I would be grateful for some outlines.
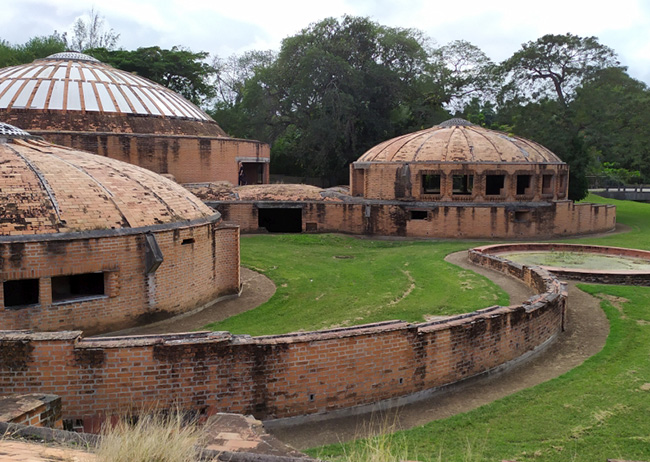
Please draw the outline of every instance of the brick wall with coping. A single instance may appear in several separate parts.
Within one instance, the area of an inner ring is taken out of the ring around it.
[[[156,135],[120,133],[52,132],[33,130],[29,133],[42,136],[49,142],[105,156],[140,166],[161,174],[171,174],[178,183],[195,183],[221,181],[227,181],[234,185],[238,185],[238,173],[239,169],[238,158],[257,159],[264,165],[264,183],[269,183],[269,169],[270,149],[269,145],[257,141],[219,137],[205,137],[174,135]]]
[[[355,202],[314,201],[308,202],[283,202],[287,206],[302,206],[302,221],[303,231],[338,232],[357,234],[415,237],[459,238],[543,238],[612,231],[616,223],[616,209],[612,205],[571,202],[567,200],[544,203],[475,204],[426,203],[421,202],[403,203],[355,200]],[[224,221],[238,224],[244,233],[260,231],[258,220],[258,203],[250,201],[216,201],[207,203],[222,214]],[[425,212],[425,219],[414,219],[411,214],[413,210]],[[275,206],[282,207],[281,201],[276,201]]]
[[[152,231],[165,259],[154,274],[146,274],[145,265],[145,229],[109,232],[95,237],[73,236],[55,236],[50,240],[43,236],[7,238],[8,242],[0,242],[0,325],[2,329],[60,330],[81,329],[88,334],[131,326],[155,317],[176,314],[202,306],[222,295],[239,293],[239,230],[237,226],[223,225],[218,220],[197,225],[182,224],[166,230]],[[56,276],[92,273],[104,272],[104,294],[54,303],[50,279]],[[5,307],[2,286],[5,280],[39,279],[39,299],[37,304],[20,307]]]
[[[500,366],[536,349],[554,339],[562,331],[567,291],[559,281],[540,268],[515,267],[486,255],[479,262],[512,274],[538,290],[538,294],[522,305],[503,307],[496,306],[439,321],[417,324],[394,321],[325,331],[261,337],[252,337],[221,332],[138,337],[82,338],[79,332],[40,333],[4,332],[0,333],[0,388],[7,393],[56,393],[63,398],[64,418],[83,419],[89,423],[101,413],[177,405],[206,413],[223,412],[244,413],[267,419],[325,412],[408,395],[468,378]]]

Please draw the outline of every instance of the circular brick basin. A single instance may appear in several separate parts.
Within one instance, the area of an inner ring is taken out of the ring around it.
[[[474,249],[482,253],[492,255],[522,265],[543,267],[561,278],[580,280],[586,282],[638,285],[650,285],[650,252],[641,250],[625,248],[604,246],[557,243],[518,243],[485,246]]]

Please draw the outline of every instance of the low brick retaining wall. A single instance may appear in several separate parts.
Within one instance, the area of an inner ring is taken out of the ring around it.
[[[551,252],[579,252],[613,256],[619,256],[646,260],[650,262],[650,251],[617,247],[590,245],[555,243],[513,243],[484,246],[471,250],[479,253],[492,255],[499,261],[508,261],[501,254],[532,251],[537,252],[546,251]],[[625,285],[637,285],[650,286],[650,271],[618,270],[606,270],[580,269],[544,266],[544,268],[562,279],[577,280],[593,283]],[[517,263],[509,263],[512,268],[517,267]]]
[[[258,337],[231,334],[227,332],[205,332],[170,335],[104,338],[81,338],[81,332],[40,333],[0,331],[0,389],[7,393],[50,393],[62,396],[64,418],[92,421],[101,413],[177,405],[203,413],[229,412],[251,414],[260,419],[278,418],[327,412],[406,396],[466,379],[500,367],[552,341],[562,331],[566,300],[566,288],[545,270],[510,264],[492,256],[470,252],[470,259],[513,275],[535,289],[539,293],[523,304],[506,307],[495,306],[442,320],[417,324],[395,321],[325,331]]]

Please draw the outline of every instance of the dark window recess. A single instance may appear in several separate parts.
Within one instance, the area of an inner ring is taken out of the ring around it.
[[[553,175],[543,175],[542,178],[542,194],[551,194],[553,193],[552,188],[552,183]]]
[[[308,232],[314,232],[318,231],[318,226],[316,222],[307,222],[305,225],[305,230]]]
[[[23,279],[19,280],[6,281],[3,283],[4,289],[4,302],[5,308],[13,308],[37,304],[39,303],[39,279]]]
[[[422,189],[424,194],[441,194],[441,174],[422,174]]]
[[[95,296],[100,296],[105,294],[104,279],[104,273],[89,273],[85,274],[51,277],[52,297],[52,301],[57,302]]]
[[[517,222],[529,222],[531,219],[532,215],[531,211],[515,211],[514,214],[514,221]]]
[[[517,185],[516,194],[519,195],[530,194],[531,179],[531,175],[517,175]]]
[[[455,195],[468,195],[472,194],[473,187],[474,177],[473,175],[453,175],[452,179],[453,185],[452,193]]]
[[[262,208],[258,210],[258,226],[261,228],[265,228],[268,232],[275,233],[302,233],[302,208]]]
[[[428,212],[425,210],[410,210],[410,219],[413,220],[426,220],[428,217]]]
[[[189,239],[184,239],[181,243],[181,245],[187,245],[196,243],[194,238],[187,238]]]
[[[505,181],[505,175],[486,175],[486,195],[501,195],[504,187]]]

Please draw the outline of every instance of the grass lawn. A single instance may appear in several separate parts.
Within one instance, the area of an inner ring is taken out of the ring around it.
[[[217,323],[209,324],[205,329],[229,331],[236,334],[263,335],[315,330],[397,319],[412,322],[424,321],[425,317],[463,313],[497,304],[508,305],[508,295],[489,280],[470,271],[463,270],[442,260],[447,254],[468,248],[471,243],[451,242],[370,240],[338,235],[321,235],[297,234],[250,236],[241,239],[241,254],[242,264],[266,275],[276,283],[277,291],[268,302],[257,308]]]
[[[402,459],[409,458],[422,461],[498,461],[502,460],[533,461],[604,461],[608,459],[650,460],[650,288],[595,285],[578,286],[600,299],[610,322],[611,330],[605,349],[580,366],[558,378],[515,394],[470,412],[430,423],[424,426],[369,440],[361,440],[348,444],[313,449],[309,453],[328,459],[355,459],[349,455],[362,454],[367,447],[381,447],[386,460],[398,460],[390,455],[391,449]],[[618,221],[632,227],[629,233],[570,241],[650,249],[650,204],[608,200],[592,196],[590,201],[616,203]],[[367,453],[356,460],[366,460],[370,457]]]

